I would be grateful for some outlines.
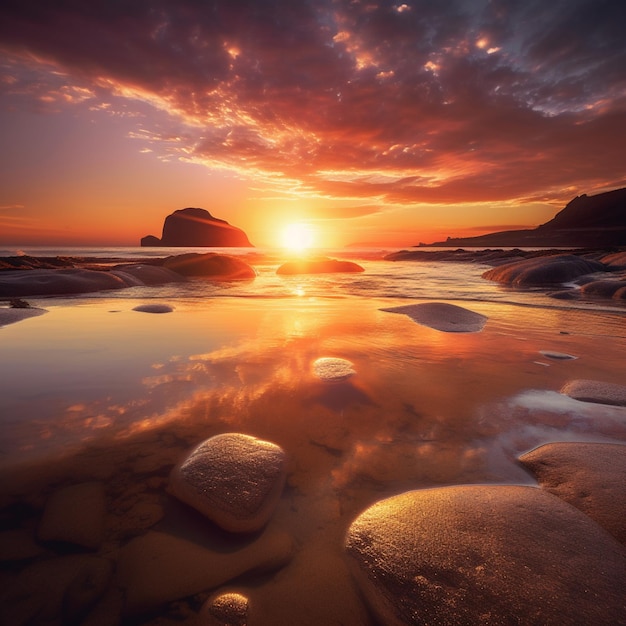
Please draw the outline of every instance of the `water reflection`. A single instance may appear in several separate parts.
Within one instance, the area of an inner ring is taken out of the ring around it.
[[[624,423],[592,406],[593,426],[573,411],[562,413],[548,403],[533,407],[524,392],[546,390],[555,393],[567,379],[591,377],[618,383],[624,339],[584,335],[588,322],[582,318],[565,336],[554,331],[562,325],[562,311],[546,321],[547,312],[540,312],[542,328],[526,310],[526,324],[511,325],[511,311],[500,305],[481,305],[476,308],[491,319],[481,334],[449,334],[420,326],[406,317],[382,312],[375,302],[303,299],[291,302],[244,303],[223,299],[218,307],[178,305],[176,312],[158,317],[131,311],[134,301],[113,316],[106,306],[62,307],[26,326],[3,330],[4,350],[13,350],[13,367],[2,383],[2,452],[5,466],[24,456],[84,445],[110,434],[118,440],[166,426],[195,441],[224,430],[237,430],[271,440],[286,448],[294,466],[290,482],[306,490],[323,478],[332,489],[349,489],[368,484],[370,489],[383,490],[463,482],[518,481],[524,478],[515,463],[515,454],[558,436],[624,438]],[[312,373],[312,363],[328,355],[353,362],[356,375],[341,383],[323,383]],[[538,364],[539,351],[546,348],[580,355],[578,360]]]

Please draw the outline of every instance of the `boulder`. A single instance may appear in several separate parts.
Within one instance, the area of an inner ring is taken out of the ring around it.
[[[491,280],[516,286],[540,286],[560,284],[572,281],[582,276],[607,270],[602,263],[570,254],[558,254],[556,255],[537,257],[498,266],[484,272],[481,277]]]
[[[281,496],[286,476],[284,451],[275,444],[239,433],[227,433],[212,437],[195,448],[187,458],[172,471],[169,486],[171,493],[179,499],[202,513],[225,530],[232,532],[255,532],[262,528],[269,520]]]
[[[349,526],[345,546],[354,576],[367,601],[383,625],[394,626],[418,624],[624,624],[624,589],[626,585],[626,550],[606,531],[577,509],[541,489],[523,486],[480,486],[468,485],[412,491],[378,502],[363,513]]]
[[[252,245],[244,231],[230,224],[226,221],[212,216],[207,210],[200,208],[186,208],[175,211],[166,217],[163,227],[162,236],[160,240],[156,236],[149,235],[141,239],[141,246],[186,247],[251,247]]]
[[[561,389],[561,393],[579,401],[621,406],[626,406],[626,386],[617,384],[591,380],[579,379],[567,382]]]
[[[424,303],[382,309],[382,311],[408,315],[414,322],[444,332],[478,332],[483,328],[488,318],[485,316],[459,306],[446,303]]]
[[[599,280],[586,283],[580,289],[581,293],[586,296],[600,297],[605,298],[614,298],[616,293],[619,290],[626,287],[626,281],[616,280]]]
[[[284,532],[269,529],[253,541],[237,551],[213,550],[182,538],[160,532],[151,531],[132,540],[121,549],[119,554],[117,579],[126,596],[125,613],[134,614],[153,610],[169,602],[215,588],[249,571],[273,570],[285,564],[292,557],[294,548],[292,538]]]
[[[119,289],[128,286],[123,279],[110,272],[75,268],[69,269],[38,269],[9,271],[0,273],[0,297],[17,297],[37,295],[61,295],[85,293],[103,290]]]
[[[623,251],[612,253],[602,257],[600,260],[602,263],[608,266],[613,269],[626,269],[626,250]]]
[[[38,530],[38,538],[42,541],[60,541],[75,544],[86,548],[97,549],[104,539],[104,533],[106,506],[104,487],[101,482],[88,482],[74,485],[60,489],[52,493],[48,498]]]
[[[594,520],[614,536],[617,540],[626,545],[626,445],[620,444],[558,442],[543,445],[521,456],[519,460],[536,478],[543,488],[577,508]]]
[[[113,564],[109,560],[89,555],[73,555],[57,558],[49,559],[35,563],[22,570],[10,579],[0,592],[0,623],[13,626],[25,626],[29,624],[81,624],[84,617],[106,591],[113,574]]]
[[[282,275],[316,274],[327,273],[359,273],[364,271],[364,268],[354,262],[337,260],[328,258],[317,258],[313,259],[304,259],[283,263],[277,270],[277,274]]]
[[[184,276],[191,277],[204,277],[216,280],[229,280],[250,279],[256,277],[256,270],[241,259],[233,256],[214,253],[190,253],[169,257],[164,260],[164,267]]]

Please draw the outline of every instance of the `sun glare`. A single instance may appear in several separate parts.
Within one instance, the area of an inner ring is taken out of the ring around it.
[[[295,252],[302,252],[311,248],[315,241],[315,229],[308,223],[299,222],[290,224],[285,227],[282,234],[282,243],[285,248]]]

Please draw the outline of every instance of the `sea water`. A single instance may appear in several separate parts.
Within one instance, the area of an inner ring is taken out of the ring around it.
[[[557,391],[571,378],[591,378],[619,383],[626,373],[623,356],[626,346],[626,306],[606,300],[555,300],[543,290],[513,289],[481,278],[487,265],[472,263],[385,260],[392,249],[348,249],[319,252],[330,257],[354,260],[364,268],[363,273],[284,276],[275,271],[290,256],[276,250],[226,249],[220,252],[239,255],[258,271],[253,280],[225,282],[197,279],[158,286],[138,287],[69,296],[27,298],[31,304],[48,310],[45,315],[0,328],[0,465],[35,455],[53,454],[112,433],[128,433],[183,419],[207,421],[218,431],[227,427],[276,440],[285,435],[285,423],[320,408],[341,422],[355,411],[352,439],[359,442],[358,426],[385,417],[401,430],[386,432],[376,446],[386,448],[407,437],[403,420],[420,415],[420,443],[443,428],[449,441],[456,440],[455,431],[471,441],[491,412],[528,412],[522,402],[546,403],[541,417],[532,418],[533,435],[520,437],[515,452],[547,438],[581,436],[581,426],[573,417],[564,432],[547,434],[536,422],[549,421],[559,401],[566,412],[575,411]],[[405,316],[383,311],[393,306],[434,301],[454,303],[487,316],[489,321],[482,333],[444,333],[420,326]],[[188,252],[179,248],[32,248],[0,251],[0,256],[79,257],[102,263],[134,262]],[[344,358],[355,364],[355,376],[344,385],[325,387],[312,374],[315,360],[326,357]],[[621,425],[625,408],[594,407],[604,424],[596,435],[584,419],[585,437],[606,438],[616,418]],[[502,436],[528,428],[526,421],[507,421],[493,425],[489,427]],[[168,304],[174,313],[160,315],[136,312],[135,307],[149,303]],[[569,353],[578,358],[560,363],[545,357],[541,350]],[[307,437],[320,443],[327,437],[320,431],[312,435],[306,426]],[[467,423],[478,425],[474,433]]]

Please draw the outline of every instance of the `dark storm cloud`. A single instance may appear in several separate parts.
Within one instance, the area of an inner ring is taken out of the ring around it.
[[[45,61],[67,74],[67,81],[97,94],[102,90],[148,100],[172,112],[172,133],[178,124],[185,155],[211,164],[277,175],[298,181],[306,188],[330,195],[375,198],[394,203],[443,202],[572,197],[572,188],[582,191],[624,183],[623,145],[626,138],[626,59],[623,32],[626,10],[621,0],[522,1],[390,2],[331,0],[317,2],[269,1],[62,1],[53,3],[22,0],[5,3],[0,12],[0,46],[26,69]],[[5,92],[20,82],[16,70],[3,81]]]

